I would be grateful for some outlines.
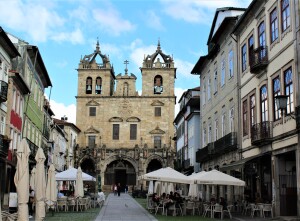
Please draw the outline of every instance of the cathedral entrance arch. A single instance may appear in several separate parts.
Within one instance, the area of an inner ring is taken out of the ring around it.
[[[108,185],[112,186],[112,185],[120,183],[121,187],[121,191],[124,191],[126,185],[131,186],[135,186],[136,184],[136,172],[134,167],[129,161],[123,160],[114,160],[116,161],[112,161],[109,165],[108,163],[105,173],[104,185]]]
[[[159,169],[162,168],[162,165],[160,161],[156,159],[154,159],[150,161],[147,167],[146,173],[148,173]]]

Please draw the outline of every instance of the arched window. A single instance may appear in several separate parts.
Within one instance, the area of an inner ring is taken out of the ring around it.
[[[287,107],[286,113],[289,114],[293,112],[294,112],[294,101],[293,84],[293,78],[292,67],[289,67],[288,69],[284,71],[284,83],[285,95],[287,95],[288,96]]]
[[[156,75],[154,79],[154,94],[161,94],[163,91],[163,79],[160,75]]]
[[[259,44],[259,45],[261,48],[261,50],[260,55],[261,59],[265,57],[266,55],[266,47],[265,49],[266,43],[265,28],[265,23],[263,22],[261,22],[258,28]]]
[[[97,77],[96,79],[95,92],[97,94],[101,94],[102,88],[102,78],[101,77]]]
[[[262,86],[260,90],[261,110],[261,122],[263,122],[268,121],[268,107],[267,92],[267,88],[265,84],[264,86]]]
[[[87,77],[86,82],[86,94],[92,94],[92,78],[91,77]]]

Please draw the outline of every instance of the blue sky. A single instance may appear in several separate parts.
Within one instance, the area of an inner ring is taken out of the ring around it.
[[[50,98],[50,103],[57,119],[65,115],[75,124],[76,115],[77,69],[81,56],[90,54],[94,51],[97,38],[99,38],[101,52],[109,56],[116,74],[124,73],[124,61],[129,59],[128,72],[135,74],[138,78],[136,86],[137,90],[141,91],[141,78],[140,69],[144,56],[155,52],[159,38],[164,53],[172,55],[177,69],[177,78],[175,84],[175,93],[178,101],[183,92],[187,89],[199,86],[199,77],[189,74],[199,57],[207,53],[207,40],[216,8],[221,7],[247,7],[252,0],[128,0],[0,0],[0,25],[6,31],[30,43],[39,47],[53,86]],[[48,98],[51,90],[47,89],[45,93]]]

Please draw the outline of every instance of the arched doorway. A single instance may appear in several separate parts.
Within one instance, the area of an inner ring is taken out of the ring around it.
[[[107,167],[105,173],[104,185],[112,185],[120,183],[121,187],[121,191],[124,191],[126,185],[131,186],[135,186],[136,184],[136,173],[135,169],[131,163],[125,160],[116,160],[107,165]]]
[[[162,168],[162,165],[160,161],[156,159],[154,159],[150,161],[147,167],[146,173],[148,173],[159,169]]]

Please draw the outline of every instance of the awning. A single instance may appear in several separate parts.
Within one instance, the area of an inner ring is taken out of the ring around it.
[[[263,157],[264,156],[272,154],[270,152],[266,152],[266,153],[257,154],[257,155],[246,158],[232,163],[226,165],[220,166],[220,171],[237,170],[242,169],[246,163],[254,159]]]

